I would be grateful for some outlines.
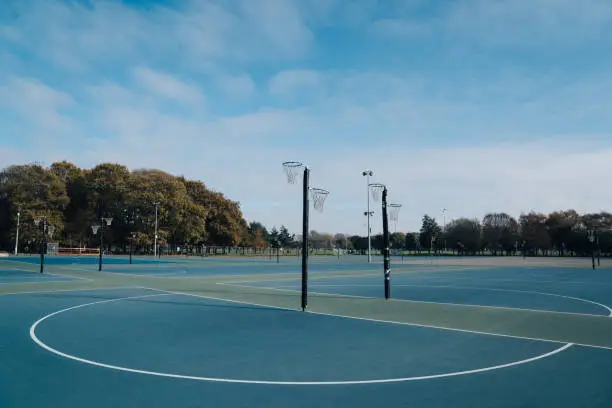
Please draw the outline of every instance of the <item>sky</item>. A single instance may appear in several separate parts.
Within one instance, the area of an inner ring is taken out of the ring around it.
[[[372,181],[387,184],[390,202],[402,204],[396,231],[418,230],[423,214],[434,216],[440,223],[461,217],[481,218],[488,212],[503,211],[517,217],[523,212],[574,208],[580,212],[597,212],[612,205],[612,53],[612,3],[608,0],[348,0],[128,0],[5,0],[0,3],[0,167],[36,161],[47,165],[65,159],[87,169],[101,162],[118,162],[132,169],[153,168],[199,180],[241,204],[245,218],[271,227],[283,224],[296,233],[301,229],[301,189],[287,183],[280,163],[299,160],[311,168],[311,186],[330,190],[323,213],[311,211],[311,230],[366,234],[367,185],[362,170],[372,169]],[[374,234],[381,230],[380,203],[372,202]]]

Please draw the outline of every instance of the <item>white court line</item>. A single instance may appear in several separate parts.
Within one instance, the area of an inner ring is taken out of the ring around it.
[[[53,276],[58,277],[64,278],[68,278],[73,280],[92,281],[92,279],[79,277],[75,277],[68,275],[64,275],[57,273],[53,273],[45,272],[42,274],[38,271],[35,271],[27,269],[16,267],[8,267],[7,270],[12,270],[26,272],[37,276],[23,276],[22,278],[34,279],[38,279],[42,275]],[[5,282],[1,284],[20,283],[31,283],[29,282]],[[52,282],[51,280],[47,282]]]
[[[441,285],[429,285],[407,284],[393,284],[394,287],[413,287],[436,288],[465,289],[470,289],[488,291],[493,291],[513,293],[535,294],[570,299],[593,304],[606,309],[608,313],[608,317],[612,317],[612,308],[600,303],[591,300],[570,296],[544,292],[519,290],[510,289],[492,288],[465,286]],[[381,285],[369,284],[349,284],[345,285],[331,284],[317,284],[316,287],[378,287]],[[515,308],[515,309],[528,310],[532,309]],[[585,313],[573,313],[575,314],[587,314]],[[573,312],[559,312],[562,313],[571,313]],[[411,300],[409,299],[400,299],[403,300]]]
[[[0,293],[0,296],[9,295],[36,294],[56,293],[67,292],[92,291],[114,290],[133,289],[143,289],[139,286],[118,286],[116,287],[93,288],[77,289],[68,289],[48,290],[34,291],[12,292]]]
[[[158,296],[167,296],[172,294],[192,296],[223,301],[227,300],[176,292],[162,291],[167,293],[127,297],[93,302],[67,308],[45,315],[34,323],[30,328],[30,337],[40,347],[59,356],[72,360],[91,365],[114,370],[170,378],[214,382],[274,385],[347,385],[391,383],[451,377],[485,372],[524,364],[546,358],[562,352],[571,347],[573,343],[568,343],[549,352],[529,358],[508,363],[475,369],[430,375],[370,380],[324,381],[281,381],[249,380],[185,375],[137,369],[102,363],[82,358],[62,352],[46,344],[37,337],[36,330],[39,324],[52,317],[65,312],[88,306],[124,300],[148,298]],[[376,320],[357,318],[361,320],[372,321]],[[152,288],[144,288],[149,290],[160,291]],[[327,315],[323,313],[313,313],[320,315]],[[242,302],[228,301],[238,303],[248,303]],[[279,308],[270,307],[276,309],[283,309]]]

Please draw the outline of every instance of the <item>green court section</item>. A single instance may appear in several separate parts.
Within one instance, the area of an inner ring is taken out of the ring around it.
[[[77,407],[204,407],[331,407],[414,406],[429,408],[474,406],[517,407],[609,407],[612,395],[608,380],[612,374],[612,351],[608,350],[546,342],[348,319],[178,295],[168,295],[148,289],[124,289],[0,296],[0,310],[5,311],[0,323],[0,385],[0,406],[15,408],[38,406]],[[289,380],[347,378],[429,374],[519,360],[539,355],[537,359],[492,370],[452,376],[390,383],[335,385],[285,385],[228,383],[156,376],[97,366],[67,358],[70,353],[123,366],[131,365],[178,374],[255,377]],[[36,329],[34,336],[67,354],[61,356],[44,349],[28,338],[32,324],[50,313],[72,307],[76,308],[44,319]],[[155,296],[128,300],[116,300],[122,297]],[[313,302],[321,307],[320,298],[315,297]]]
[[[425,270],[413,270],[408,273],[395,273],[391,281],[393,299],[440,303],[513,308],[588,314],[607,316],[612,315],[612,310],[605,302],[612,304],[612,284],[608,273],[593,273],[575,269],[541,270],[522,270],[515,268],[498,268],[455,271]],[[384,284],[382,276],[365,275],[361,276],[339,276],[314,277],[310,282],[309,287],[310,292],[377,298],[384,296]],[[300,290],[301,280],[297,279],[265,280],[241,282],[237,280],[234,284],[295,291]]]

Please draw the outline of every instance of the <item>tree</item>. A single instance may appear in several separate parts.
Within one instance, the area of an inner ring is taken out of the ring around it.
[[[404,248],[408,250],[416,251],[418,248],[418,240],[419,242],[418,233],[408,233],[405,235],[405,239]]]
[[[437,241],[441,233],[441,227],[437,223],[435,219],[426,214],[422,219],[422,225],[419,234],[420,246],[427,249],[431,252],[432,247],[439,245]]]
[[[269,246],[273,248],[278,248],[280,243],[280,242],[279,238],[280,234],[277,228],[273,227],[269,234],[268,241]]]
[[[291,248],[296,246],[295,235],[290,233],[287,228],[286,226],[282,225],[279,232],[278,236],[279,242],[281,247],[284,247]]]
[[[0,247],[5,248],[14,243],[14,236],[17,209],[21,208],[20,238],[22,242],[37,241],[39,234],[32,220],[44,215],[55,228],[54,238],[63,246],[83,245],[96,246],[98,239],[91,233],[91,226],[99,224],[101,216],[111,216],[114,220],[112,226],[106,232],[107,242],[113,245],[126,247],[133,233],[135,245],[144,247],[153,245],[155,202],[159,202],[158,225],[159,243],[184,244],[235,245],[247,242],[251,237],[239,203],[226,198],[220,193],[207,189],[202,182],[174,176],[159,170],[149,169],[130,171],[123,165],[111,163],[102,163],[89,170],[83,170],[68,162],[55,162],[47,168],[37,164],[6,167],[0,173]],[[262,231],[262,238],[268,232]]]
[[[520,228],[518,222],[512,217],[505,213],[487,213],[483,219],[482,226],[482,232],[483,246],[496,255],[504,252],[508,254],[512,252],[516,247],[520,237],[519,232]]]
[[[519,221],[521,232],[520,236],[522,240],[524,250],[528,251],[532,254],[537,254],[539,250],[546,251],[550,249],[552,245],[551,238],[548,231],[547,220],[547,216],[544,214],[531,212],[527,214],[521,214]]]
[[[359,235],[354,235],[349,237],[349,240],[352,247],[356,250],[361,252],[362,253],[368,249],[368,242],[367,237],[357,236]]]
[[[258,249],[262,249],[268,246],[270,234],[269,233],[265,226],[258,222],[254,221],[249,224],[247,229],[248,235],[248,244]]]
[[[479,221],[475,219],[460,218],[450,222],[447,226],[445,234],[448,248],[456,250],[462,254],[475,254],[482,248],[481,230],[481,226]]]
[[[565,253],[568,245],[573,239],[574,230],[576,226],[580,221],[580,215],[574,210],[568,210],[564,211],[556,211],[548,215],[546,221],[546,225],[553,247],[557,249],[562,257]]]
[[[405,248],[405,243],[406,237],[404,233],[400,232],[395,232],[390,234],[390,247],[396,250],[400,250]]]
[[[334,235],[334,241],[336,248],[351,249],[353,248],[352,243],[346,235],[341,233],[339,233]]]

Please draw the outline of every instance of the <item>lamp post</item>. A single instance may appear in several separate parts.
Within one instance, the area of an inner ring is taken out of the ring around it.
[[[129,264],[132,264],[133,242],[135,238],[136,234],[135,232],[131,232],[130,242],[129,255]]]
[[[158,229],[158,208],[160,204],[160,202],[154,202],[155,210],[155,223],[154,242],[154,257],[157,257],[157,249]]]
[[[40,227],[41,234],[40,251],[40,271],[41,275],[44,271],[44,267],[46,248],[45,248],[47,240],[47,234],[53,235],[55,228],[53,225],[49,225],[47,219],[44,215],[43,217],[34,219],[34,222],[37,227]]]
[[[104,232],[105,228],[111,225],[113,218],[111,217],[100,217],[101,223],[98,225],[94,225],[91,227],[94,234],[99,233],[100,237],[99,244],[99,256],[98,271],[102,271],[103,248]]]
[[[446,217],[447,209],[445,208],[442,209],[443,221],[443,229],[444,243],[443,241],[444,247],[443,247],[445,254],[447,249],[446,244]]]
[[[17,218],[16,235],[15,242],[14,255],[17,256],[18,254],[19,233],[20,223],[20,218],[21,208],[19,205],[17,213]]]
[[[363,214],[367,216],[367,226],[368,248],[368,252],[367,254],[368,258],[368,262],[371,262],[371,235],[370,218],[373,214],[373,211],[370,211],[370,177],[373,176],[373,171],[369,170],[365,170],[362,172],[362,176],[365,176],[367,180],[367,211]]]
[[[594,271],[595,267],[595,243],[597,232],[597,231],[593,229],[589,229],[587,232],[587,237],[589,241],[591,244],[591,248],[592,268]]]

